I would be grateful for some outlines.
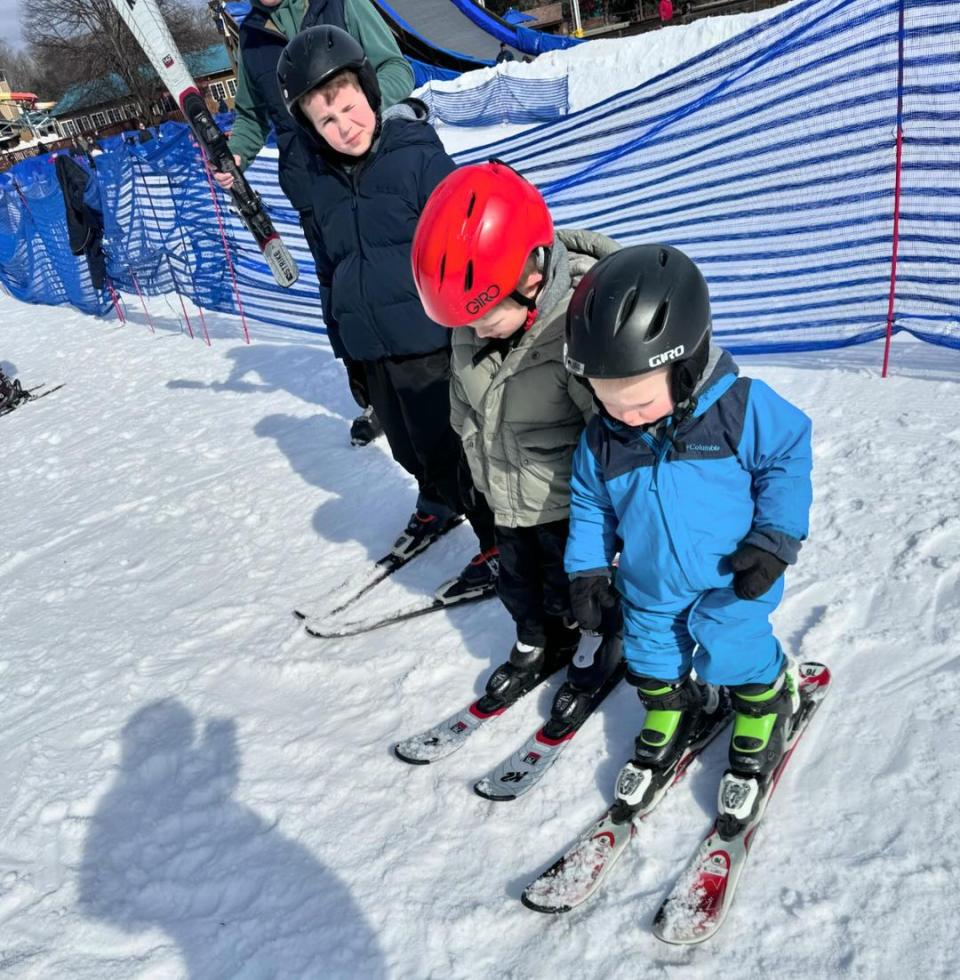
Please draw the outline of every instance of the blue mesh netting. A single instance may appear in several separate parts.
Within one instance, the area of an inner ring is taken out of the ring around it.
[[[568,110],[568,80],[566,76],[555,78],[521,78],[498,72],[493,77],[480,85],[456,91],[445,91],[432,86],[418,94],[431,110],[431,115],[444,123],[463,126],[486,126],[506,123],[519,124],[540,122],[558,119],[566,115]]]
[[[960,347],[960,58],[960,23],[952,0],[823,0],[790,6],[775,17],[643,85],[525,137],[464,153],[464,161],[501,155],[541,186],[559,223],[600,229],[625,243],[662,240],[684,249],[700,263],[711,287],[717,336],[736,350],[792,350],[852,343],[880,336],[886,325],[893,242],[898,94],[902,93],[904,143],[895,326],[941,343]]]
[[[893,254],[898,118],[903,132],[899,233],[894,325],[929,341],[960,347],[960,58],[960,26],[954,0],[819,0],[790,6],[768,20],[639,87],[516,138],[458,155],[462,163],[500,156],[541,186],[560,226],[597,228],[627,243],[663,240],[686,250],[701,264],[712,289],[717,335],[734,350],[797,350],[854,343],[881,335],[886,327]],[[184,127],[168,123],[157,141],[133,148],[124,145],[98,158],[112,278],[124,289],[134,271],[146,292],[178,288],[211,309],[235,311],[208,185]],[[107,306],[67,247],[61,198],[51,166],[38,160],[14,167],[14,177],[0,175],[0,275],[13,294],[30,302],[69,303],[94,312]],[[276,160],[263,155],[248,172],[301,266],[301,279],[291,291],[276,287],[245,228],[227,214],[227,229],[248,317],[294,328],[320,331],[320,312],[311,260],[292,212],[276,183]]]

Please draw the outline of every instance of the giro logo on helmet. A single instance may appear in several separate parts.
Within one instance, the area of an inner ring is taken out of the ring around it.
[[[677,359],[683,355],[685,351],[685,346],[681,345],[660,354],[652,356],[648,361],[650,368],[654,368],[666,363]]]
[[[570,356],[568,343],[564,342],[564,360],[565,368],[570,372],[578,376],[583,376],[585,372],[585,365],[579,361]]]
[[[501,289],[495,284],[489,286],[467,302],[466,309],[470,315],[476,315],[485,307],[494,302],[500,295]]]

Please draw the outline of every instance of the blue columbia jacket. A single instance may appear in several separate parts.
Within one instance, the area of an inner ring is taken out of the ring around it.
[[[625,601],[639,608],[689,603],[704,591],[731,586],[732,576],[727,559],[742,541],[754,544],[793,564],[807,532],[811,497],[811,423],[808,417],[761,381],[740,377],[731,355],[718,349],[719,361],[698,393],[693,414],[674,431],[669,420],[657,435],[597,415],[583,434],[575,456],[571,490],[571,527],[564,565],[571,575],[608,570],[617,551],[622,551],[615,581]]]

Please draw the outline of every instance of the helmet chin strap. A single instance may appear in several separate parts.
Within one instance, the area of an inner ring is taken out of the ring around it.
[[[522,294],[519,290],[515,289],[509,294],[509,298],[527,309],[527,315],[523,330],[529,330],[535,322],[538,313],[537,304],[538,299],[545,287],[552,254],[552,248],[540,245],[537,249],[537,268],[542,276],[541,282],[533,295],[529,297]]]

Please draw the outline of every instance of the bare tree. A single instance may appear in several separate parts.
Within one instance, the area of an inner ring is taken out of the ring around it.
[[[13,49],[8,42],[0,40],[0,67],[4,72],[12,90],[37,92],[37,82],[40,77],[37,67],[30,56],[26,52]]]
[[[110,0],[31,0],[24,17],[24,35],[30,38],[29,49],[34,62],[43,66],[44,97],[58,97],[73,84],[104,79],[112,73],[120,77],[146,117],[158,91],[159,83],[138,45],[116,12]],[[198,50],[218,41],[219,36],[207,11],[178,0],[157,0],[176,41],[183,52]],[[109,86],[105,85],[104,98],[110,98]]]

